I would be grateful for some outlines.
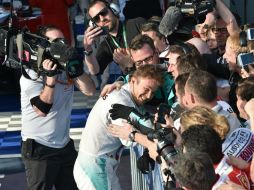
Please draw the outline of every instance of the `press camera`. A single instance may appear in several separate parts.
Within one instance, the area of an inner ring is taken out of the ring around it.
[[[198,20],[198,23],[200,23],[204,20],[207,13],[212,12],[215,5],[215,0],[176,0],[176,6],[180,8],[182,14],[186,17],[192,17],[196,19],[194,20]]]
[[[32,69],[38,73],[42,73],[42,61],[46,59],[52,60],[57,66],[57,71],[62,72],[59,70],[65,70],[70,60],[77,60],[77,53],[75,48],[70,47],[64,39],[60,38],[56,39],[52,42],[47,39],[36,34],[30,33],[27,29],[20,30],[13,28],[8,28],[2,27],[4,28],[0,28],[0,52],[1,56],[4,56],[4,60],[2,64],[14,69],[19,69],[23,67],[27,68]]]
[[[156,130],[147,134],[147,137],[148,139],[154,141],[152,140],[156,139],[158,140],[157,147],[157,151],[159,155],[163,157],[166,162],[169,166],[174,163],[174,157],[177,153],[176,148],[175,150],[174,145],[176,138],[172,130],[172,128],[163,128]]]

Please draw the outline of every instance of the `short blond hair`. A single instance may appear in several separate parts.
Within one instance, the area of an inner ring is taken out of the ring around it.
[[[219,135],[221,139],[225,139],[225,138],[229,131],[230,127],[227,119],[223,116],[218,114],[209,108],[202,106],[197,106],[183,113],[182,114],[180,119],[181,127],[181,132],[185,131],[186,130],[193,125],[210,125]]]
[[[238,54],[241,53],[248,52],[248,49],[250,48],[246,47],[241,47],[240,42],[240,34],[238,33],[233,34],[235,35],[230,35],[227,39],[227,40],[226,44]]]

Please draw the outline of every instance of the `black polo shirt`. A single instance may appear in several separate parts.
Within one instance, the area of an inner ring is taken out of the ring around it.
[[[140,18],[131,19],[127,21],[124,23],[120,21],[118,22],[120,22],[117,35],[116,37],[113,36],[110,37],[109,35],[102,41],[98,48],[96,56],[100,69],[99,74],[102,74],[105,69],[113,60],[113,55],[114,49],[118,48],[117,47],[114,43],[111,38],[112,37],[114,38],[121,48],[125,48],[125,46],[123,34],[123,24],[125,24],[126,28],[126,35],[128,47],[131,42],[131,41],[136,35],[141,33],[140,29],[142,24],[143,24],[147,21],[143,18],[139,17]]]

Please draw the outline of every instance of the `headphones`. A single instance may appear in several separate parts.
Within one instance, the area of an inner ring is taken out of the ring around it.
[[[114,3],[110,3],[105,0],[94,0],[96,1],[92,2],[93,5],[97,3],[97,2],[101,2],[105,4],[108,9],[111,10],[111,11],[114,15],[118,17],[121,11],[119,6],[118,5]],[[88,11],[87,13],[88,17],[91,18],[89,14],[88,15]]]
[[[111,10],[114,15],[118,17],[121,11],[120,12],[120,8],[117,4],[113,3],[109,3],[111,4],[107,5],[110,10]]]

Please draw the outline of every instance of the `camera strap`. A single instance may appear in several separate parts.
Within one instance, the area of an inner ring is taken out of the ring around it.
[[[38,79],[40,76],[38,73],[38,77],[34,79],[31,78],[28,74],[25,69],[26,69],[26,65],[24,64],[22,60],[23,60],[23,33],[21,33],[17,35],[17,39],[16,40],[18,52],[19,62],[21,66],[21,71],[22,75],[26,78],[34,81]],[[38,53],[38,59],[39,57],[39,51]],[[42,55],[41,56],[42,58]]]

